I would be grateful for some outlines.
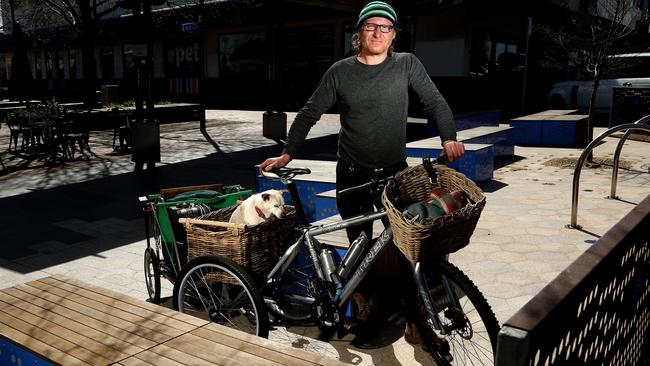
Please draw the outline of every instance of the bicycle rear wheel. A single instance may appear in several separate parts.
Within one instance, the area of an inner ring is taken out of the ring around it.
[[[316,296],[312,281],[317,275],[312,261],[305,253],[304,247],[301,246],[300,251],[284,273],[282,273],[279,279],[265,289],[265,300],[269,311],[275,318],[286,322],[297,323],[308,323],[312,322],[312,305],[315,300]]]
[[[269,325],[268,316],[263,299],[256,286],[254,281],[244,268],[226,258],[215,256],[202,256],[194,259],[185,265],[179,274],[174,284],[173,299],[174,309],[194,316],[265,338],[268,337]]]
[[[442,329],[437,329],[425,308],[421,306],[418,314],[420,318],[417,324],[424,342],[438,364],[447,365],[493,365],[495,360],[496,345],[499,328],[497,319],[485,298],[474,283],[458,268],[444,259],[438,259],[422,267],[422,273],[428,289],[438,319],[442,324]]]

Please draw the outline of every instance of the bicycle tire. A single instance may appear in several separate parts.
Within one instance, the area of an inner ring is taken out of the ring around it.
[[[185,313],[254,335],[267,338],[269,330],[269,321],[264,301],[251,275],[242,267],[229,259],[218,256],[200,256],[187,263],[180,272],[174,284],[173,297],[173,306],[175,310]]]
[[[161,272],[159,260],[155,250],[151,247],[145,248],[144,257],[144,269],[145,283],[150,301],[155,304],[159,304],[161,299]]]
[[[313,318],[312,305],[316,297],[310,279],[315,278],[316,274],[314,266],[310,259],[304,255],[304,248],[300,247],[300,252],[287,269],[276,282],[270,285],[265,288],[265,301],[269,312],[275,319],[285,322],[296,324],[307,324],[313,322]]]
[[[477,287],[467,275],[451,263],[443,259],[438,259],[423,266],[422,273],[428,288],[434,308],[440,320],[443,324],[444,331],[435,328],[424,306],[420,306],[419,317],[417,325],[424,343],[438,365],[493,365],[495,360],[497,337],[499,329],[498,321],[486,299]],[[451,288],[455,288],[455,297],[441,285],[441,278],[446,278]],[[452,299],[456,297],[458,301]]]

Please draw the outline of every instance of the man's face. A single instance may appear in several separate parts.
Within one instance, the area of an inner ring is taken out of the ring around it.
[[[381,17],[374,17],[366,20],[364,24],[370,24],[381,25],[374,30],[375,31],[366,30],[364,26],[362,25],[359,30],[359,34],[362,48],[362,53],[366,53],[370,55],[378,55],[387,54],[388,51],[396,35],[395,29],[393,28],[387,33],[383,33],[380,26],[384,25],[392,27],[393,23],[389,20]]]

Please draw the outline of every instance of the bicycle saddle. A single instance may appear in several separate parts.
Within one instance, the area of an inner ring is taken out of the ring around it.
[[[263,171],[262,174],[265,177],[279,179],[291,179],[297,175],[311,174],[311,170],[307,168],[291,168],[283,167],[285,168],[274,169],[270,171]]]

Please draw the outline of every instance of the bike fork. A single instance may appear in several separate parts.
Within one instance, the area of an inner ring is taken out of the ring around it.
[[[440,330],[444,332],[443,326],[438,317],[433,305],[428,286],[427,285],[422,274],[421,263],[417,262],[413,265],[414,277],[419,295],[423,302],[435,329]]]

